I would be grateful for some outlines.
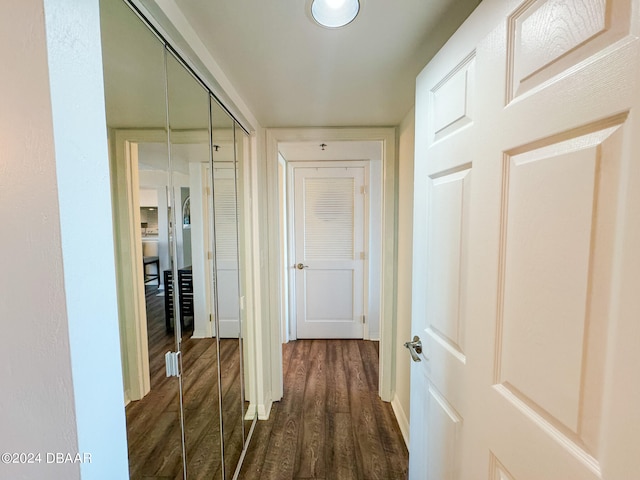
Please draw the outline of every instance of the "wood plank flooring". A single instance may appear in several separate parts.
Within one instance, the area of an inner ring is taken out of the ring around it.
[[[246,480],[296,480],[311,479],[338,480],[361,479],[399,480],[407,478],[408,454],[390,404],[382,402],[378,396],[378,343],[358,340],[300,340],[283,345],[284,399],[273,406],[269,420],[257,423],[239,478]],[[179,404],[176,378],[165,378],[164,352],[175,349],[174,337],[165,333],[163,297],[157,297],[155,288],[147,287],[148,334],[150,349],[151,393],[139,401],[130,403],[126,409],[131,479],[182,479]],[[189,478],[221,479],[221,465],[216,339],[191,339],[189,330],[183,337],[183,384]],[[224,419],[227,477],[231,478],[242,449],[242,428],[235,418],[241,418],[240,404],[236,400],[239,394],[237,340],[221,340],[220,347]]]
[[[283,345],[284,379],[284,399],[273,406],[269,420],[258,422],[246,455],[239,478],[246,480],[304,480],[308,479],[341,480],[360,479],[399,480],[407,478],[408,464],[408,453],[390,404],[381,401],[378,395],[378,342],[357,340],[299,340]]]
[[[141,400],[130,403],[126,408],[130,479],[183,479],[180,417],[179,413],[178,378],[166,378],[164,355],[168,350],[175,351],[175,338],[173,334],[167,334],[165,328],[163,296],[156,296],[158,288],[147,286],[146,298],[151,384],[151,392]],[[187,329],[183,334],[182,350],[183,354],[183,406],[185,413],[185,434],[188,477],[196,479],[222,479],[218,380],[217,347],[216,338],[190,339],[191,331]],[[222,407],[224,412],[225,467],[231,470],[230,479],[243,449],[242,408],[240,401],[240,371],[238,339],[220,339]]]

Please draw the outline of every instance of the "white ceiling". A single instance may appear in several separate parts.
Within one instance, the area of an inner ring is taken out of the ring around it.
[[[340,126],[382,126],[399,124],[414,103],[414,89],[416,75],[478,4],[480,0],[361,0],[361,11],[353,23],[341,29],[327,29],[319,26],[310,17],[310,0],[174,0],[207,48],[263,127]]]
[[[382,142],[378,141],[329,141],[328,143],[322,142],[279,142],[278,147],[279,151],[283,158],[288,161],[317,161],[336,160],[340,161],[349,160],[379,160],[383,158],[382,146]]]

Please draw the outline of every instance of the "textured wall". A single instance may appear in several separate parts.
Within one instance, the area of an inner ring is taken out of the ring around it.
[[[27,0],[3,4],[0,16],[1,62],[4,67],[0,80],[0,235],[0,322],[2,333],[0,415],[0,478],[31,479],[124,478],[128,476],[125,427],[118,333],[111,214],[100,44],[98,0]]]
[[[128,478],[128,468],[116,288],[109,164],[108,159],[101,49],[99,0],[44,0],[48,53],[49,77],[53,118],[65,290],[79,453],[92,453],[92,462],[81,464],[82,480]]]
[[[0,463],[0,478],[42,479],[53,478],[75,479],[80,477],[79,464],[46,464],[46,452],[78,452],[63,273],[51,108],[49,92],[43,0],[26,0],[3,5],[0,20],[3,47],[0,51],[0,63],[4,66],[0,81],[0,229],[0,322],[3,338],[0,368],[0,453],[41,453],[41,462],[28,465]]]

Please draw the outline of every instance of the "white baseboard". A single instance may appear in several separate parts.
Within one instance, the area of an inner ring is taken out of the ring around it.
[[[402,407],[401,403],[395,394],[391,404],[391,405],[397,420],[404,440],[408,449],[409,447],[410,431],[409,426],[409,422],[407,416]]]
[[[268,420],[270,415],[270,413],[273,403],[274,402],[269,399],[265,404],[258,405],[258,419],[261,420]]]
[[[253,403],[250,403],[247,409],[245,416],[245,420],[249,420],[253,419],[257,412],[258,420],[268,420],[273,403],[271,400],[267,403],[257,405]]]
[[[195,339],[212,338],[211,332],[206,329],[194,329],[191,338]]]
[[[250,403],[245,413],[244,420],[253,420],[257,413],[257,408],[255,404],[251,403]]]

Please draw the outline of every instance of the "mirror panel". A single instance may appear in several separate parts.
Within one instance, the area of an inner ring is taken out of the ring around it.
[[[239,169],[248,161],[249,137],[165,45],[129,7],[126,0],[101,0],[105,94],[111,158],[123,370],[125,389],[130,469],[131,478],[233,478],[255,416],[246,415],[252,390],[248,385],[248,355],[244,348],[244,312],[239,308],[243,282],[241,265],[245,265],[239,246]],[[165,377],[165,352],[181,351],[181,377]]]
[[[244,169],[248,167],[250,160],[250,137],[236,121],[235,126],[236,162],[235,175],[237,207],[238,255],[239,272],[238,281],[240,298],[245,297],[244,286],[247,280],[245,275],[247,263],[241,243],[241,239],[245,238],[244,226],[243,205],[244,194],[242,190]],[[240,346],[242,366],[243,402],[244,435],[245,449],[248,444],[248,438],[253,422],[257,421],[257,409],[251,409],[250,401],[254,392],[250,380],[252,376],[250,371],[251,357],[245,341],[246,337],[246,316],[244,308],[239,308],[240,330]]]
[[[169,51],[166,56],[171,177],[174,211],[175,259],[173,273],[176,296],[176,331],[181,330],[183,414],[186,457],[186,470],[189,478],[223,478],[219,390],[218,347],[213,320],[215,306],[213,241],[214,237],[210,134],[209,94],[202,86]]]
[[[171,318],[166,317],[164,271],[170,269],[172,261],[169,246],[170,202],[168,194],[170,182],[167,125],[164,45],[123,1],[102,0],[100,4],[106,110],[111,162],[112,192],[114,203],[114,225],[117,265],[117,281],[130,471],[131,478],[174,476],[183,471],[179,389],[178,378],[166,378],[164,354],[169,350],[176,350]]]
[[[237,207],[235,134],[234,121],[220,105],[212,98],[212,141],[215,229],[215,246],[217,298],[217,317],[219,328],[220,361],[225,472],[228,478],[232,478],[244,447],[245,436],[243,417],[243,395],[240,306],[238,247],[238,222]]]

